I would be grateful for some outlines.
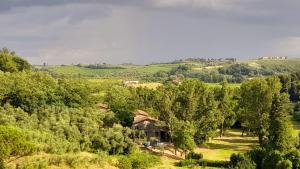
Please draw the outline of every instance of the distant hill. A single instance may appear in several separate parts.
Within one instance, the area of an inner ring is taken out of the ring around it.
[[[159,63],[147,65],[134,65],[130,64],[112,65],[101,64],[93,65],[72,65],[50,66],[36,66],[35,68],[39,70],[47,71],[56,76],[62,75],[101,78],[137,79],[143,79],[149,81],[159,81],[171,78],[175,79],[184,77],[197,78],[207,82],[219,82],[226,78],[231,82],[238,83],[249,77],[262,76],[267,76],[275,74],[287,73],[300,71],[300,59],[278,60],[254,60],[242,61],[213,59],[215,60],[187,59],[189,60],[181,60],[168,63]]]

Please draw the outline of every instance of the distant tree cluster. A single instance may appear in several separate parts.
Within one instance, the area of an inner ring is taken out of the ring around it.
[[[79,64],[78,66],[94,69],[124,69],[124,68],[120,66],[116,66],[105,64],[107,63],[104,63],[100,64],[96,64],[82,65]]]

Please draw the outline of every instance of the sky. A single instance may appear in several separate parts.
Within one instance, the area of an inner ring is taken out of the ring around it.
[[[296,57],[300,57],[300,0],[295,0],[0,0],[0,47],[7,47],[26,59],[33,64],[46,64],[108,63],[115,64],[126,63],[147,64],[157,62],[166,62],[186,58],[220,58],[233,57],[244,60],[269,55]]]

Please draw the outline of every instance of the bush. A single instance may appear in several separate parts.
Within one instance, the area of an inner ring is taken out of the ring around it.
[[[230,160],[231,165],[235,167],[239,162],[244,160],[244,155],[239,153],[240,154],[235,154],[235,153],[231,155]]]
[[[263,160],[262,168],[267,169],[271,169],[276,168],[276,164],[280,161],[284,159],[283,158],[282,154],[278,151],[274,150],[276,151],[270,151],[268,152]]]
[[[256,165],[251,159],[247,158],[246,158],[243,160],[238,162],[234,168],[235,169],[256,169]]]
[[[201,159],[203,160],[199,160],[199,164],[200,166],[211,167],[227,168],[230,167],[230,162],[228,161],[219,161],[205,160]]]
[[[285,159],[287,159],[292,162],[293,168],[300,168],[300,154],[299,150],[293,150],[291,151],[284,156]]]
[[[191,152],[187,155],[186,159],[194,159],[199,160],[203,158],[203,155],[200,153]]]
[[[235,169],[255,169],[256,167],[255,163],[247,156],[242,154],[232,154],[230,158],[231,167]]]
[[[137,152],[134,153],[126,156],[121,156],[118,160],[118,164],[116,165],[122,169],[144,169],[155,166],[156,164],[160,162],[160,160],[159,156],[152,155],[147,153]]]
[[[283,161],[279,161],[276,166],[276,169],[292,169],[293,166],[291,161],[289,160],[281,160]]]
[[[256,165],[258,169],[261,169],[263,164],[263,160],[266,156],[267,152],[263,149],[254,149],[256,150],[252,150],[246,153],[246,154]]]
[[[193,159],[184,159],[186,160],[181,160],[178,164],[178,166],[183,167],[190,167],[197,166],[199,164],[199,160]]]

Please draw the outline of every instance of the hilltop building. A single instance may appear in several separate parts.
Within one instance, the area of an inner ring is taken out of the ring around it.
[[[286,56],[263,56],[265,57],[260,57],[259,60],[286,60],[289,58]]]

